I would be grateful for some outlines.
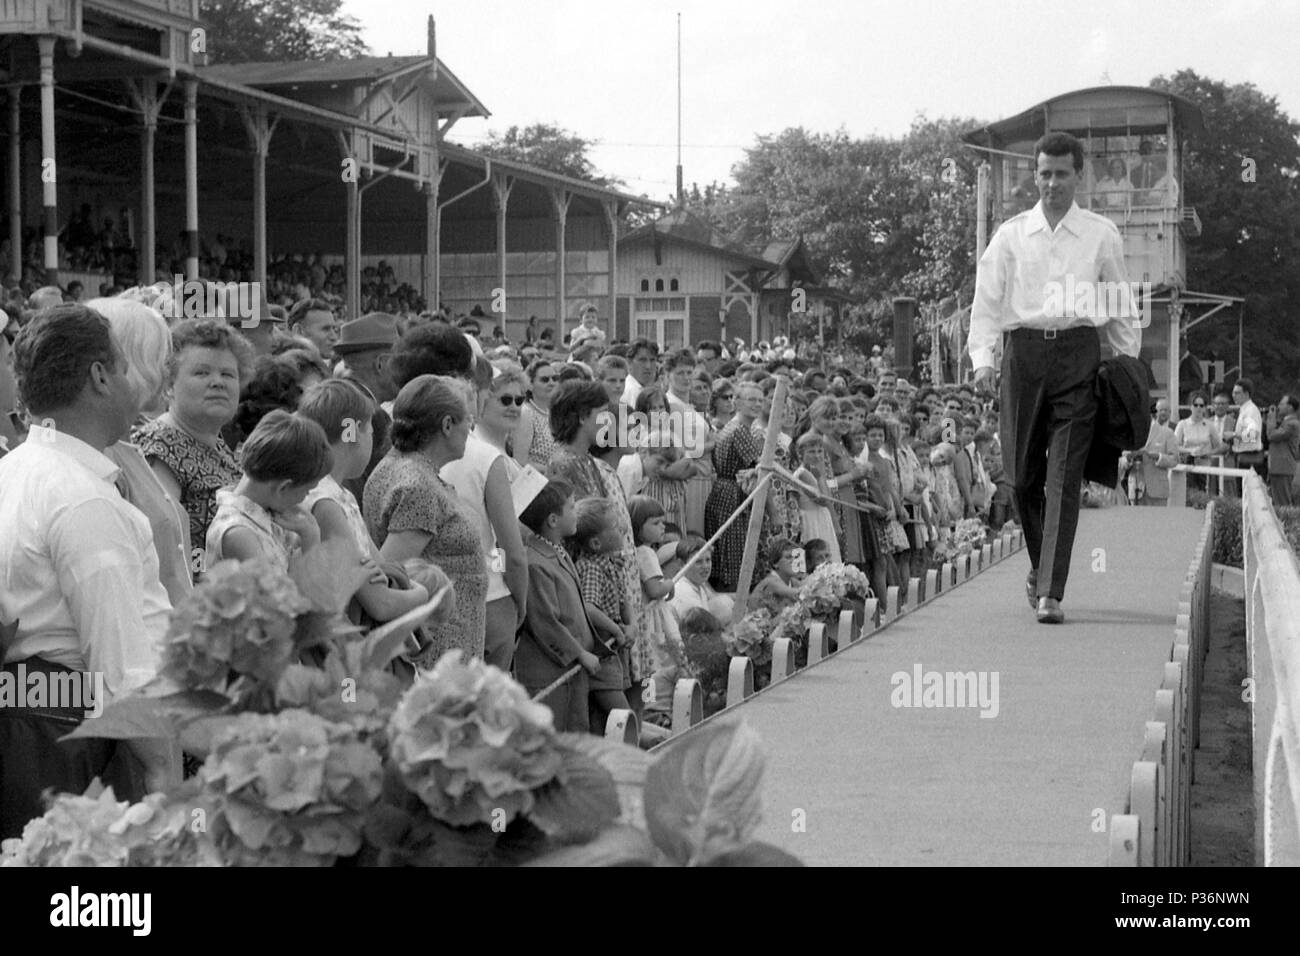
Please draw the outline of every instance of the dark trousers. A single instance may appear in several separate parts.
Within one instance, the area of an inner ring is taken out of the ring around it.
[[[1270,472],[1268,479],[1268,486],[1274,507],[1289,506],[1294,504],[1292,485],[1293,474],[1278,474]]]
[[[1100,340],[1096,329],[1084,327],[1059,332],[1055,339],[1045,339],[1042,331],[1016,330],[1006,335],[1002,370],[1000,433],[1005,467],[1012,485],[1014,502],[1021,522],[1032,566],[1037,575],[1038,597],[1063,598],[1078,518],[1084,469],[1093,434],[1098,405],[1094,391],[1100,360]]]
[[[56,793],[82,794],[96,777],[113,788],[118,799],[133,801],[143,796],[142,768],[115,740],[94,738],[63,741],[59,739],[76,728],[85,718],[85,709],[48,706],[32,707],[0,706],[0,839],[20,837],[26,822],[45,813],[43,793],[48,787]],[[12,681],[40,672],[48,677],[73,673],[68,668],[36,658],[27,658],[21,672],[16,663],[3,666]]]

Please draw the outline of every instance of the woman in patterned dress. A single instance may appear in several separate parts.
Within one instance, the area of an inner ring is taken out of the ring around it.
[[[591,454],[600,426],[599,413],[608,407],[608,394],[600,383],[571,379],[558,387],[551,405],[550,421],[556,447],[551,456],[548,478],[564,480],[573,487],[575,499],[597,497],[616,502],[618,506],[613,509],[622,545],[618,554],[623,575],[623,587],[635,622],[642,619],[642,590],[627,500],[622,484],[613,468]],[[631,653],[631,687],[627,694],[629,702],[639,711],[641,699],[640,683],[650,678],[654,670],[651,648],[639,629],[634,637]]]
[[[401,563],[416,559],[432,563],[448,576],[454,586],[455,612],[448,619],[428,627],[433,641],[413,662],[428,669],[448,650],[462,648],[469,657],[483,657],[485,642],[485,618],[488,575],[477,519],[451,486],[438,475],[441,467],[462,457],[472,424],[468,403],[468,384],[462,380],[423,374],[409,381],[400,391],[393,406],[392,448],[376,467],[365,485],[363,508],[367,526],[384,560]]]
[[[668,424],[668,404],[664,393],[657,385],[643,388],[635,403],[635,410],[648,423],[641,437],[640,454],[645,481],[639,493],[655,499],[664,509],[667,521],[675,524],[684,533],[687,529],[686,490],[688,481],[695,471],[694,460],[685,457],[683,448],[677,446],[681,438],[672,434],[673,429]]]
[[[712,377],[701,367],[697,367],[690,388],[690,399],[693,410],[700,416],[704,434],[700,457],[694,459],[695,473],[686,485],[686,524],[682,529],[684,535],[690,533],[701,534],[705,526],[704,514],[708,496],[715,478],[712,453],[718,431],[713,423],[711,414],[712,396]]]
[[[547,472],[555,444],[549,421],[551,402],[557,383],[557,372],[554,366],[546,359],[538,359],[528,366],[527,373],[530,381],[529,400],[521,410],[518,424],[512,435],[511,446],[512,458],[522,466],[531,465],[543,473]]]
[[[709,539],[739,507],[747,495],[737,480],[738,473],[756,467],[762,451],[763,438],[755,432],[753,426],[762,410],[763,398],[761,387],[757,383],[745,382],[735,387],[737,414],[719,433],[713,452],[716,481],[707,501],[705,515],[705,536]],[[714,546],[714,561],[711,582],[718,591],[734,592],[737,587],[748,528],[748,511],[730,525]],[[753,580],[760,580],[767,572],[765,551],[771,525],[765,515],[760,534]]]
[[[216,513],[216,491],[236,484],[243,474],[233,453],[220,434],[237,413],[242,382],[249,377],[254,356],[252,348],[239,332],[221,320],[194,319],[178,323],[172,330],[172,354],[168,367],[169,409],[162,415],[132,432],[132,441],[145,457],[166,492],[187,511],[192,552],[198,557],[202,552],[209,524]],[[200,571],[203,562],[194,560],[190,569]]]
[[[833,397],[822,397],[814,401],[808,411],[808,429],[797,440],[798,459],[841,504],[830,507],[838,532],[841,555],[846,563],[862,564],[869,560],[864,545],[858,511],[844,504],[858,504],[853,483],[860,475],[840,440],[840,410]]]

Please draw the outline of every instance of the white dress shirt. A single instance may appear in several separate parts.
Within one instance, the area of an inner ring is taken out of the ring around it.
[[[644,387],[633,375],[629,373],[626,379],[624,392],[622,398],[622,403],[628,406],[629,410],[633,409],[636,401]]]
[[[159,577],[159,563],[147,517],[123,499],[114,483],[119,469],[108,457],[83,441],[56,430],[33,425],[26,443],[0,460],[0,621],[19,624],[14,637],[0,649],[5,664],[37,656],[75,670],[102,673],[108,699],[136,689],[154,677],[171,607]]]
[[[1236,454],[1262,451],[1263,418],[1259,409],[1252,399],[1247,399],[1238,409],[1236,428],[1233,433],[1232,450]]]
[[[1078,299],[1067,292],[1097,281],[1124,283],[1121,306],[1129,301],[1123,242],[1116,225],[1105,217],[1073,204],[1054,230],[1049,228],[1041,203],[1001,224],[978,263],[968,348],[974,369],[994,366],[994,352],[1003,333],[1018,328],[1062,330],[1077,326],[1106,327],[1108,342],[1115,353],[1137,357],[1141,340],[1135,302],[1127,309],[1127,316],[1108,317],[1106,295],[1093,295],[1094,307],[1076,315]],[[1048,291],[1050,287],[1067,291],[1062,297],[1063,315],[1051,315],[1046,307]]]

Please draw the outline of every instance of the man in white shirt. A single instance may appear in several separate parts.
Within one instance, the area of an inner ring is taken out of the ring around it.
[[[658,347],[656,343],[644,338],[640,338],[632,342],[628,352],[629,370],[622,401],[630,408],[634,407],[641,390],[657,381],[658,372]]]
[[[85,716],[93,716],[103,704],[138,688],[154,677],[171,607],[159,578],[159,566],[148,519],[123,499],[115,484],[119,469],[102,451],[126,435],[140,410],[123,355],[112,338],[107,320],[86,307],[66,304],[40,314],[19,334],[14,347],[14,362],[20,397],[35,422],[25,443],[0,460],[0,649],[5,679],[0,692],[0,778],[0,837],[17,836],[27,820],[42,813],[42,789],[81,793],[95,776],[105,776],[117,748],[111,740],[58,741]],[[145,765],[145,786],[154,790],[170,781],[175,771],[170,745],[163,741],[130,741],[127,745]],[[52,691],[46,700],[6,696],[4,691],[39,674]],[[86,700],[84,688],[95,687],[95,700]],[[118,793],[123,800],[142,794]]]
[[[988,394],[995,382],[994,351],[1005,334],[1001,387],[1000,422],[1004,466],[1013,485],[1017,513],[1024,528],[1031,566],[1025,589],[1041,623],[1062,623],[1060,604],[1068,577],[1071,551],[1077,525],[1082,478],[1097,411],[1094,387],[1100,360],[1099,329],[1103,328],[1113,351],[1136,357],[1140,347],[1139,323],[1129,298],[1122,240],[1116,226],[1107,218],[1079,208],[1073,200],[1084,170],[1083,148],[1075,137],[1059,132],[1044,135],[1034,147],[1040,202],[1001,225],[979,261],[968,348],[979,389]],[[1101,282],[1114,283],[1121,296],[1119,314],[1109,316]],[[1094,293],[1080,298],[1083,287]]]
[[[1243,378],[1237,381],[1232,390],[1232,398],[1238,409],[1234,431],[1225,434],[1224,441],[1230,440],[1236,468],[1251,468],[1264,477],[1266,460],[1262,442],[1263,428],[1263,417],[1258,407],[1252,400],[1253,384],[1249,379]],[[1233,480],[1233,488],[1238,487],[1239,481]]]

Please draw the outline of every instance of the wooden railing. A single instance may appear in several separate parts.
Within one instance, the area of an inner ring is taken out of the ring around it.
[[[1195,751],[1199,741],[1200,693],[1205,656],[1208,649],[1210,576],[1213,550],[1214,509],[1221,505],[1211,501],[1181,590],[1169,661],[1164,665],[1161,683],[1155,694],[1154,719],[1145,723],[1143,748],[1139,760],[1133,764],[1126,811],[1111,817],[1109,833],[1109,863],[1113,866],[1185,866],[1190,864],[1190,810]]]
[[[1262,478],[1252,471],[1243,478],[1242,521],[1249,687],[1251,692],[1256,864],[1268,866],[1300,866],[1300,565],[1273,510]]]
[[[775,640],[773,648],[770,684],[759,693],[763,693],[798,673],[844,652],[856,643],[873,635],[896,620],[961,584],[1024,546],[1023,531],[1005,533],[989,544],[935,570],[929,570],[924,578],[911,578],[906,591],[896,586],[889,587],[884,603],[874,598],[868,599],[861,613],[846,609],[841,611],[835,625],[837,649],[832,655],[829,649],[830,636],[824,623],[816,622],[809,626],[807,665],[803,668],[797,667],[793,642],[786,638]],[[695,679],[681,679],[676,686],[670,739],[702,723],[702,690]],[[719,718],[755,695],[753,662],[747,657],[732,657],[730,664],[725,707],[707,720]],[[635,717],[630,711],[616,710],[608,718],[605,736],[631,743],[636,739],[628,728],[635,727]]]

